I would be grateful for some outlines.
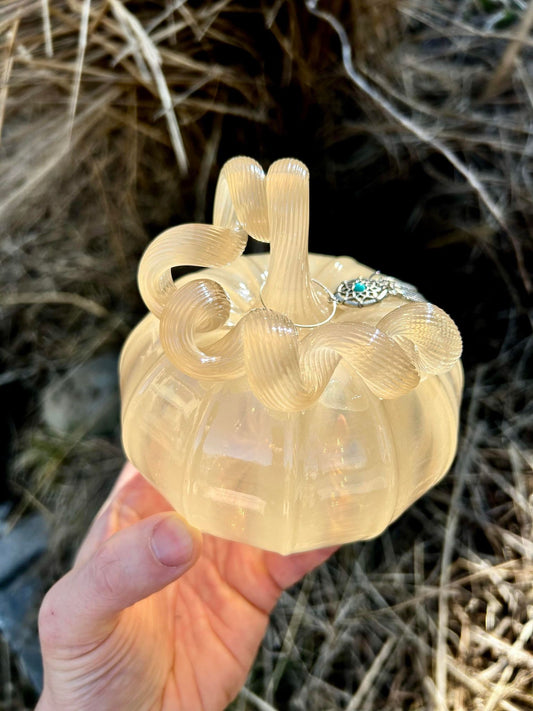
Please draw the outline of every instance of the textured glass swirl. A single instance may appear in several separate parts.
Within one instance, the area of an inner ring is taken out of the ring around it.
[[[461,337],[453,321],[439,308],[427,303],[404,303],[398,298],[393,309],[376,323],[368,322],[352,311],[332,322],[306,331],[295,326],[300,323],[321,323],[332,309],[324,290],[311,279],[307,249],[309,222],[309,174],[304,164],[291,158],[275,162],[266,176],[258,162],[240,156],[228,162],[222,170],[215,200],[214,225],[184,225],[168,230],[153,241],[144,254],[139,269],[139,287],[146,305],[160,321],[160,336],[163,349],[174,366],[191,377],[210,380],[246,376],[256,397],[268,407],[285,411],[300,411],[312,405],[321,395],[341,358],[363,378],[371,391],[381,398],[397,398],[417,386],[423,376],[447,371],[461,355]],[[200,278],[179,287],[172,280],[170,268],[183,265],[222,266],[235,260],[245,248],[247,234],[272,245],[268,273],[248,283],[250,299],[234,309],[234,325],[228,325],[232,306],[230,298],[219,282]],[[260,289],[267,308],[249,308],[260,305]]]
[[[369,278],[373,270],[350,258],[308,254],[309,178],[306,166],[294,159],[277,160],[266,173],[256,161],[240,156],[227,162],[221,172],[215,196],[213,224],[188,224],[166,230],[149,245],[139,266],[139,288],[150,313],[134,330],[124,346],[120,364],[123,440],[127,455],[137,467],[193,525],[212,534],[285,553],[375,536],[445,474],[455,454],[459,407],[462,389],[461,337],[451,318],[436,305],[391,294],[377,303],[362,308],[339,304],[330,322],[304,329],[296,324],[321,324],[333,311],[328,295],[343,281]],[[270,254],[242,256],[248,237],[270,244]],[[182,265],[201,266],[203,270],[173,281],[171,268]]]

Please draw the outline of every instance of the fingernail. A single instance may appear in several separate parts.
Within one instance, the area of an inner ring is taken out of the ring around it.
[[[175,514],[170,514],[157,524],[152,533],[150,544],[153,552],[157,560],[162,564],[166,566],[173,567],[179,566],[187,563],[192,559],[194,550],[194,541],[190,531],[184,521]]]

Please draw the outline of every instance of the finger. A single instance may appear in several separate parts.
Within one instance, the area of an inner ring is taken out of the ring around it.
[[[74,566],[86,560],[102,542],[112,535],[118,528],[114,526],[116,521],[119,496],[123,489],[126,489],[131,481],[137,477],[141,476],[132,463],[128,461],[126,461],[112,489],[96,514],[90,527],[79,549],[75,559]]]
[[[131,462],[126,461],[109,494],[97,513],[96,517],[100,516],[108,507],[111,502],[115,499],[122,489],[126,487],[135,479],[140,476],[142,476]]]
[[[109,498],[112,498],[116,491],[126,484],[139,473],[135,466],[129,461],[126,461],[110,493]]]
[[[177,513],[159,513],[120,531],[107,540],[84,564],[74,569],[55,584],[44,598],[39,617],[41,644],[50,651],[96,643],[106,637],[114,627],[121,612],[137,602],[160,590],[186,572],[198,558],[201,545],[201,533],[190,527]]]
[[[341,547],[339,545],[286,556],[269,552],[265,554],[266,558],[266,563],[272,577],[276,583],[282,590],[287,588],[294,584],[306,574],[323,563],[334,553]]]
[[[133,476],[128,479],[127,483],[118,489],[113,500],[119,502],[121,510],[126,507],[135,513],[139,519],[145,518],[156,513],[173,510],[167,499],[154,488],[152,484],[143,477],[138,471]]]
[[[117,531],[142,519],[159,512],[173,510],[168,502],[140,473],[135,470],[127,472],[127,476],[119,487],[119,482],[127,468],[125,467],[104,507],[100,510],[79,549],[74,565],[76,567],[85,562],[104,541]]]

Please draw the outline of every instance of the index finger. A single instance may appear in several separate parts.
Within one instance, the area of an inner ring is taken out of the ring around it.
[[[119,530],[156,513],[172,510],[172,505],[128,462],[124,467],[106,501],[95,518],[77,554],[74,565],[76,567],[85,562],[102,543]]]

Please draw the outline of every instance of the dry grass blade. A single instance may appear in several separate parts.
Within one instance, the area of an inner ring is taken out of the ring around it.
[[[256,708],[260,711],[277,711],[274,707],[267,703],[251,691],[245,687],[240,692],[241,697],[246,700],[251,702],[252,708]]]
[[[67,135],[69,144],[71,139],[78,101],[80,88],[81,79],[84,63],[85,53],[87,42],[88,25],[91,6],[91,0],[83,0],[79,30],[78,49],[72,94],[70,102],[69,115],[69,123]]]
[[[526,40],[530,34],[531,29],[533,25],[533,2],[530,0],[521,21],[519,29],[515,37],[509,42],[497,68],[491,77],[485,92],[484,99],[491,98],[498,93],[504,80],[509,77],[515,62]]]
[[[45,43],[45,50],[46,56],[51,57],[53,56],[53,46],[51,26],[50,17],[50,11],[49,4],[48,0],[41,0],[42,4],[42,11],[43,31]]]
[[[73,293],[57,292],[25,293],[20,292],[0,295],[0,306],[10,306],[28,304],[67,304],[72,305],[84,310],[90,314],[100,318],[109,317],[109,312],[103,307],[94,301]]]
[[[273,671],[266,694],[268,698],[272,697],[278,685],[285,670],[288,660],[290,651],[294,646],[294,641],[302,622],[307,609],[308,596],[312,580],[308,578],[304,583],[296,601],[291,619],[284,636],[281,653]]]
[[[450,658],[448,661],[448,666],[451,673],[457,681],[458,681],[473,694],[476,698],[481,699],[485,697],[488,690],[486,686],[472,678],[466,673],[464,671],[457,667],[454,660]],[[502,711],[524,711],[516,705],[502,699],[499,704]],[[459,708],[465,708],[464,706]]]
[[[0,108],[4,105],[10,133],[4,130],[3,183],[0,193],[0,209],[5,226],[29,219],[16,212],[21,200],[30,200],[35,208],[46,190],[51,196],[58,186],[56,180],[73,174],[82,161],[77,151],[82,139],[93,153],[106,149],[107,136],[129,127],[173,149],[176,163],[181,171],[186,171],[188,159],[181,124],[188,125],[189,138],[196,145],[210,138],[209,120],[201,129],[197,120],[212,113],[244,115],[256,121],[265,119],[267,98],[263,85],[254,83],[230,66],[198,59],[210,44],[231,45],[245,60],[254,50],[242,44],[242,37],[232,35],[231,24],[222,16],[228,5],[227,0],[192,10],[182,22],[172,24],[172,35],[180,38],[179,47],[170,47],[168,33],[160,28],[165,17],[153,21],[153,9],[136,14],[121,1],[87,0],[79,3],[59,2],[46,6],[50,15],[50,38],[43,23],[44,4],[36,2],[15,3],[0,12],[3,35],[0,39],[0,51],[5,58]],[[201,36],[195,46],[191,39],[191,21]],[[10,32],[17,22],[21,22],[16,40]],[[193,161],[195,167],[203,152],[197,151]],[[40,106],[44,108],[35,115],[31,108]],[[135,105],[138,110],[134,120],[131,109]],[[50,56],[49,45],[55,46],[55,53]],[[163,120],[158,123],[158,110]],[[12,64],[14,69],[8,84]]]
[[[99,96],[95,96],[93,103],[77,115],[74,120],[75,134],[71,136],[70,142],[66,141],[65,122],[61,119],[48,128],[56,133],[45,148],[40,143],[39,137],[34,142],[28,141],[25,156],[19,156],[19,160],[6,168],[3,176],[5,183],[10,189],[0,196],[0,216],[7,220],[26,198],[48,181],[70,155],[73,150],[78,146],[99,121],[101,109],[109,104],[119,95],[119,91],[115,89],[110,89]],[[36,165],[33,160],[37,156],[41,159]],[[32,169],[28,170],[31,163]]]
[[[126,35],[132,35],[140,50],[149,68],[157,87],[160,96],[172,143],[178,164],[183,172],[187,172],[188,162],[178,122],[175,114],[166,80],[161,68],[161,60],[158,50],[138,20],[127,9],[120,0],[110,0],[110,4],[117,19],[125,28]]]
[[[8,36],[8,43],[5,50],[4,64],[0,88],[0,146],[2,141],[2,131],[4,120],[10,78],[14,59],[13,54],[20,20],[17,16],[14,21]]]
[[[346,711],[358,711],[369,693],[376,678],[379,675],[385,661],[393,650],[397,640],[391,636],[385,642],[369,668],[357,690],[347,707]]]
[[[455,480],[447,517],[442,555],[439,585],[439,597],[438,628],[435,677],[436,681],[436,704],[444,708],[447,695],[447,648],[449,613],[449,605],[448,594],[452,563],[460,516],[460,502],[462,498],[467,474],[471,471],[473,463],[472,458],[476,453],[480,443],[485,433],[485,427],[478,417],[478,408],[480,404],[479,382],[482,377],[478,369],[472,389],[472,394],[466,422],[465,437],[469,444],[463,447],[463,457],[459,458],[456,466],[457,476]]]

